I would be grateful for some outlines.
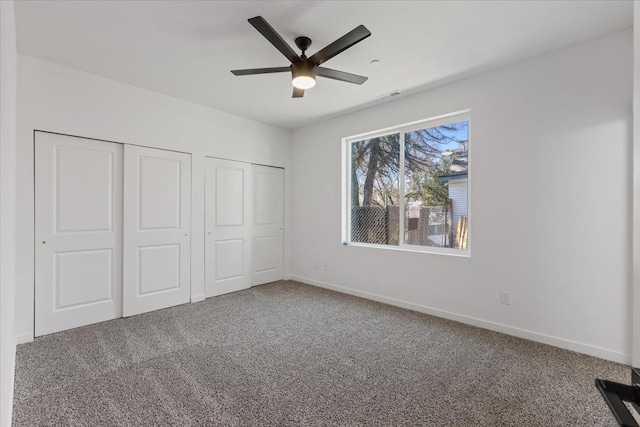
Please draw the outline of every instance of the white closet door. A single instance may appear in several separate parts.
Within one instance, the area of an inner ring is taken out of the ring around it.
[[[253,195],[252,236],[252,285],[258,285],[283,279],[283,179],[284,173],[283,169],[263,166],[253,165],[253,180],[252,191]]]
[[[206,267],[206,296],[209,297],[245,289],[251,287],[251,229],[250,225],[251,181],[251,164],[211,158],[206,158],[206,165]]]
[[[123,145],[63,135],[35,132],[35,335],[38,336],[120,317],[122,313],[122,159]]]
[[[136,146],[126,145],[124,155],[124,243],[123,278],[124,316],[130,316],[189,302],[190,298],[190,199],[191,159],[189,154],[180,153]]]

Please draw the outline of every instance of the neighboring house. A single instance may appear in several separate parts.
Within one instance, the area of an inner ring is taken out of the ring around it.
[[[468,141],[464,141],[459,144],[458,149],[452,155],[454,158],[448,174],[440,176],[439,180],[444,183],[448,183],[448,192],[452,207],[452,225],[454,234],[458,223],[459,217],[468,215]]]

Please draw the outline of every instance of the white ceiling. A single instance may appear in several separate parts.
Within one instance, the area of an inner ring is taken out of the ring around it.
[[[19,52],[241,116],[287,128],[297,128],[380,102],[375,97],[398,89],[403,95],[611,32],[632,26],[633,5],[631,1],[51,1],[18,1],[16,5],[18,48]],[[372,32],[372,36],[327,62],[326,67],[369,76],[369,80],[361,86],[320,78],[315,88],[308,90],[303,99],[293,99],[289,74],[235,77],[228,70],[289,65],[287,60],[248,23],[247,19],[261,14],[293,47],[296,36],[305,35],[313,40],[308,56],[362,23]],[[382,62],[376,67],[369,64],[374,58]]]

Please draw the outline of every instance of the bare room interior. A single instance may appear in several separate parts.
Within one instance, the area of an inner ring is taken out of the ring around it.
[[[640,1],[126,1],[0,0],[0,426],[640,426],[640,242]]]

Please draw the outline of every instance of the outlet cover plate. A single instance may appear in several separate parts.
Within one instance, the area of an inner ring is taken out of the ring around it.
[[[501,303],[506,305],[510,305],[511,303],[511,293],[509,292],[503,292],[505,291],[501,292]]]

